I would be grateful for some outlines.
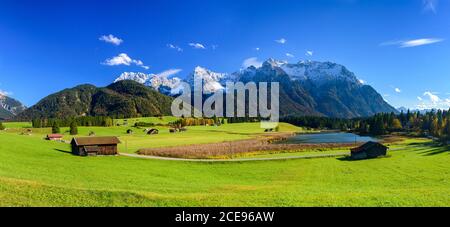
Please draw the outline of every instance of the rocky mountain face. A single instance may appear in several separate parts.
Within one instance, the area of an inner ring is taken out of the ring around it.
[[[397,110],[388,104],[371,86],[363,84],[356,76],[344,66],[335,63],[327,62],[320,62],[310,61],[291,64],[270,59],[259,68],[251,67],[241,72],[241,78],[245,78],[245,80],[258,82],[271,81],[280,82],[280,103],[294,103],[304,108],[301,112],[289,107],[281,107],[281,115],[320,115],[329,117],[346,118],[364,117],[373,115],[382,112],[397,112]]]
[[[195,78],[201,78],[204,82],[203,87],[205,92],[212,92],[224,89],[226,81],[257,82],[280,82],[280,114],[284,116],[289,115],[309,115],[342,118],[350,118],[371,116],[377,113],[386,112],[393,112],[397,113],[398,111],[387,103],[377,91],[370,86],[364,84],[357,78],[355,74],[342,65],[330,62],[304,61],[294,64],[269,58],[262,66],[257,68],[253,66],[231,74],[221,73],[217,73],[201,67],[197,67],[184,81],[188,82],[192,86]],[[176,87],[175,92],[169,94],[179,94],[182,88],[178,86],[179,82],[183,80],[179,78],[171,78],[178,83],[168,83],[168,87]],[[140,83],[149,85],[149,77],[142,81],[142,78],[126,77],[121,76],[120,79],[130,80],[134,80]],[[153,88],[158,89],[158,88],[150,84]]]
[[[23,104],[16,100],[7,96],[4,94],[0,93],[0,120],[8,120],[12,118],[26,109],[26,108]]]
[[[124,81],[119,81],[103,88],[99,88],[92,85],[82,85],[72,88],[63,90],[57,93],[47,96],[36,104],[16,116],[15,119],[20,120],[29,120],[37,118],[61,118],[83,116],[106,116],[127,117],[171,115],[170,107],[171,109],[172,98],[164,95],[140,83],[129,80]]]

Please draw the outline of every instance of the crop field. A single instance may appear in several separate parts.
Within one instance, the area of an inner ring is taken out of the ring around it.
[[[350,161],[340,158],[328,158],[273,161],[262,161],[219,163],[200,163],[141,159],[121,156],[103,157],[80,157],[72,155],[68,144],[43,140],[41,135],[25,136],[10,132],[0,132],[0,206],[450,206],[450,153],[448,147],[437,147],[430,140],[410,139],[391,146],[389,157],[362,161]],[[145,145],[158,146],[200,142],[204,143],[220,140],[246,138],[260,132],[257,126],[249,124],[232,124],[214,129],[207,127],[190,128],[186,134],[171,135],[162,133],[156,137],[146,137],[150,141],[157,141]],[[124,127],[114,127],[113,128],[95,129],[97,134],[119,134],[123,140]],[[296,128],[286,125],[284,130]],[[83,133],[93,129],[79,129]]]

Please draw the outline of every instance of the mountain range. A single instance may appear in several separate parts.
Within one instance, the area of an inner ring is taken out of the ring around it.
[[[29,120],[35,118],[56,118],[78,116],[116,116],[125,117],[171,115],[171,103],[174,97],[182,93],[184,89],[182,81],[192,86],[196,78],[202,78],[204,92],[209,93],[225,89],[225,82],[280,82],[280,116],[294,115],[301,116],[318,116],[338,118],[348,118],[365,117],[384,112],[399,112],[387,103],[375,89],[359,80],[355,74],[342,65],[330,62],[305,61],[294,63],[269,59],[260,66],[251,66],[233,73],[218,73],[202,67],[197,67],[184,78],[172,76],[168,74],[148,74],[136,72],[126,72],[121,75],[109,86],[102,88],[91,85],[82,85],[55,93],[46,97],[30,108],[26,109],[18,102],[13,105],[11,99],[3,108],[2,112],[4,120],[13,117],[17,120]],[[3,110],[9,110],[9,115]]]
[[[398,112],[395,108],[389,105],[377,91],[370,86],[362,83],[353,72],[349,71],[345,66],[330,62],[304,61],[293,64],[273,59],[269,59],[259,67],[251,66],[231,74],[223,73],[217,73],[201,67],[197,67],[184,79],[177,77],[163,78],[152,75],[140,76],[136,73],[125,73],[115,80],[133,80],[151,87],[167,95],[178,95],[184,88],[179,84],[184,81],[193,86],[194,78],[201,78],[203,82],[203,88],[206,93],[224,89],[226,81],[237,82],[280,82],[280,114],[284,116],[289,115],[307,115],[344,118],[366,117],[383,112]],[[159,84],[154,81],[164,81]]]
[[[1,93],[0,94],[0,120],[10,119],[12,118],[26,109],[26,108],[23,104],[16,100]]]

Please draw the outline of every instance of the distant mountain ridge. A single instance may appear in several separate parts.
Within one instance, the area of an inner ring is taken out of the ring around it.
[[[261,67],[257,67],[251,66],[247,68],[231,74],[223,73],[217,73],[201,67],[196,67],[192,73],[185,80],[175,77],[178,84],[171,84],[167,87],[176,87],[176,92],[164,92],[164,94],[172,95],[179,94],[183,88],[178,85],[182,81],[186,82],[193,86],[194,78],[201,78],[204,82],[203,87],[206,92],[213,92],[219,90],[224,90],[226,81],[257,82],[280,82],[280,114],[284,116],[289,115],[307,115],[343,118],[365,117],[384,112],[390,112],[399,113],[396,109],[387,103],[379,93],[370,86],[362,83],[355,74],[342,65],[330,62],[306,61],[302,61],[294,64],[273,59],[269,59],[263,63]],[[145,84],[140,78],[126,77],[121,76],[117,80],[133,80]]]
[[[170,109],[173,98],[164,95],[144,85],[134,81],[126,80],[114,83],[102,89],[92,85],[82,85],[52,94],[46,97],[33,106],[24,111],[16,116],[15,119],[20,120],[29,120],[37,118],[61,118],[83,116],[106,116],[129,117],[148,116],[171,115]]]
[[[12,118],[26,109],[26,107],[21,103],[17,100],[0,93],[0,120],[7,120]]]

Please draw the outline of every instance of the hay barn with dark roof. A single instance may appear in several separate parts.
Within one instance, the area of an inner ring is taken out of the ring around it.
[[[388,148],[388,147],[380,143],[371,141],[366,143],[359,147],[351,149],[351,159],[356,160],[367,159],[376,158],[382,156],[386,156]]]
[[[85,156],[106,155],[118,155],[118,149],[117,147],[120,141],[117,137],[81,137],[79,138],[73,138],[71,142],[72,150],[73,155]]]

